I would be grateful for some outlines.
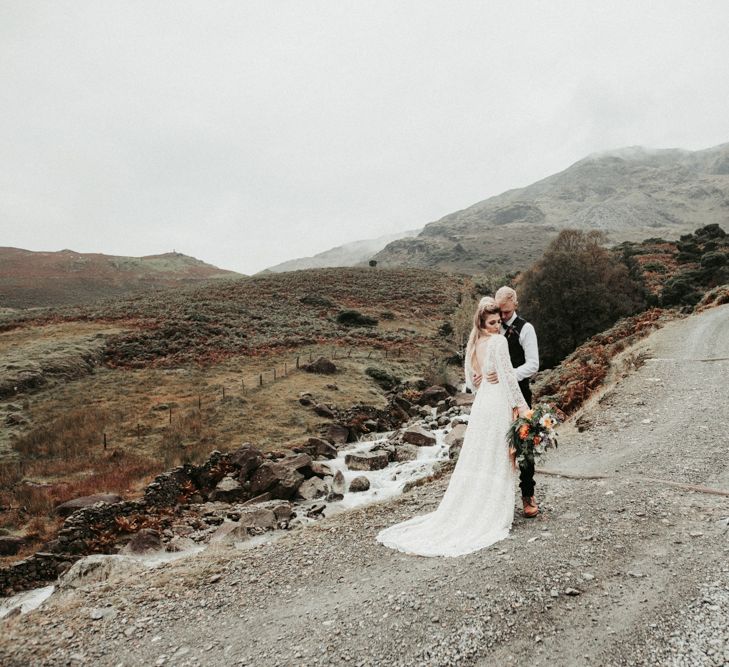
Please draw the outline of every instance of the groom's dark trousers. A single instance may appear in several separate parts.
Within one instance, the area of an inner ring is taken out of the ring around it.
[[[513,322],[506,329],[505,336],[507,340],[512,366],[515,368],[525,363],[525,354],[519,340],[521,331],[526,321],[517,315]],[[521,468],[520,477],[520,487],[522,497],[529,498],[534,495],[534,467],[533,463],[528,463]],[[532,399],[530,387],[530,379],[528,378],[519,382],[519,386],[526,402],[531,409]]]

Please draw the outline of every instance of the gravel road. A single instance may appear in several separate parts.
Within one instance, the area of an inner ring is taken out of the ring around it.
[[[568,424],[561,428],[560,448],[541,464],[545,469],[575,476],[538,475],[537,492],[543,511],[536,520],[517,519],[510,538],[483,551],[456,559],[411,557],[382,547],[373,539],[380,528],[436,507],[448,478],[418,487],[398,500],[340,514],[250,550],[223,549],[166,565],[122,582],[113,582],[53,600],[38,611],[4,621],[0,650],[1,665],[512,665],[723,665],[729,663],[729,496],[693,491],[675,484],[729,490],[726,427],[729,411],[726,394],[729,365],[729,305],[668,324],[638,345],[651,356],[642,367],[621,380],[583,410],[592,427],[581,433]]]

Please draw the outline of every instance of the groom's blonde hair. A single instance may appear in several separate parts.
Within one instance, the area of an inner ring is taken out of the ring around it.
[[[505,302],[512,302],[515,308],[518,306],[518,300],[516,291],[512,288],[507,286],[501,286],[495,294],[495,300],[499,305]]]

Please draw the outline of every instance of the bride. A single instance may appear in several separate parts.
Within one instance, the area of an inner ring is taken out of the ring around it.
[[[508,428],[516,413],[523,415],[528,408],[519,388],[510,359],[506,340],[500,333],[500,315],[495,300],[485,296],[479,303],[466,350],[465,363],[466,385],[473,389],[471,379],[474,374],[484,375],[495,369],[499,380],[498,384],[482,383],[475,397],[461,451],[447,489],[435,512],[413,518],[383,530],[377,536],[377,540],[386,546],[407,553],[425,556],[460,556],[486,547],[506,537],[511,527],[514,511],[515,478],[506,438]]]

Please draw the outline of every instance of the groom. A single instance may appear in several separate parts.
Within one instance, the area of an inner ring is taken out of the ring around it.
[[[500,310],[502,324],[501,331],[507,340],[511,361],[522,393],[527,404],[531,407],[530,378],[538,371],[539,363],[537,338],[533,325],[517,315],[516,310],[518,303],[517,294],[512,288],[505,286],[498,289],[495,295],[495,299]],[[534,463],[529,463],[521,469],[520,482],[524,516],[530,518],[537,516],[539,509],[534,497]],[[493,371],[486,376],[487,381],[493,384],[498,384],[498,375]],[[480,383],[481,377],[476,377],[473,382],[477,387]]]

